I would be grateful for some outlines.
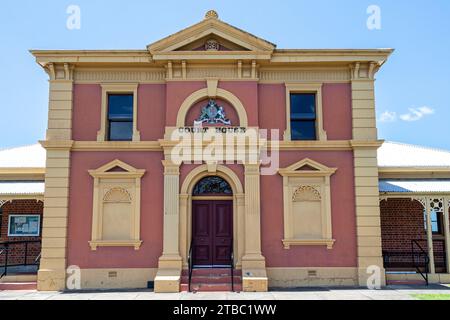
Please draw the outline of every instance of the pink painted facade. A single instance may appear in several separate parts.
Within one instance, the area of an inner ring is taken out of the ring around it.
[[[157,268],[163,247],[163,198],[164,180],[162,160],[164,156],[162,151],[91,151],[73,151],[71,154],[68,265],[78,265],[82,268]],[[283,237],[283,178],[279,175],[261,176],[261,233],[262,253],[266,260],[267,267],[356,267],[356,229],[353,160],[353,153],[349,151],[282,151],[280,155],[280,167],[286,167],[306,157],[338,170],[331,180],[333,237],[337,240],[333,250],[328,250],[324,247],[294,247],[290,250],[285,250],[281,241]],[[141,236],[143,243],[140,249],[113,247],[101,247],[92,252],[88,244],[91,234],[93,202],[93,178],[89,175],[88,170],[96,169],[116,158],[139,169],[145,169],[146,173],[142,179],[141,208]],[[138,90],[138,129],[141,134],[141,141],[156,141],[163,138],[165,127],[175,126],[179,109],[184,100],[195,91],[205,88],[205,81],[185,82],[161,84],[140,84]],[[286,128],[286,92],[283,84],[260,84],[250,81],[241,82],[219,81],[219,87],[233,93],[243,104],[247,112],[249,125],[265,129],[279,129],[281,135]],[[324,83],[323,91],[324,128],[327,132],[329,140],[348,140],[352,139],[351,90],[349,83]],[[95,141],[97,132],[100,128],[101,86],[97,84],[76,84],[74,88],[73,137],[74,141]],[[193,105],[186,118],[186,126],[195,120],[207,99]],[[228,112],[227,116],[237,125],[237,113],[229,102],[218,99]],[[236,173],[245,189],[244,169],[241,164],[228,165]],[[197,165],[182,165],[180,169],[180,187],[187,175]]]
[[[157,267],[158,259],[162,252],[163,208],[163,169],[161,161],[163,157],[161,153],[127,152],[118,154],[113,152],[73,152],[71,157],[70,202],[69,227],[68,260],[69,265],[77,265],[83,268],[151,268]],[[100,247],[96,251],[92,251],[88,243],[91,239],[91,233],[93,202],[93,179],[86,170],[95,169],[115,159],[119,159],[133,166],[147,170],[142,179],[141,218],[141,235],[143,243],[140,249],[136,251],[132,248],[116,248]]]
[[[261,177],[261,217],[262,251],[266,259],[267,267],[356,267],[356,228],[353,169],[353,152],[321,151],[317,152],[297,151],[290,151],[280,153],[280,167],[286,167],[296,162],[300,159],[308,158],[331,167],[338,168],[337,173],[331,177],[331,197],[333,238],[337,240],[332,250],[328,250],[324,247],[293,247],[289,250],[284,250],[281,241],[283,237],[283,180],[279,175]]]
[[[377,149],[381,144],[377,137],[374,96],[375,75],[393,51],[388,49],[279,49],[275,44],[222,21],[213,9],[200,22],[137,50],[32,50],[33,55],[50,77],[49,119],[46,139],[42,144],[47,150],[45,205],[41,267],[38,278],[39,290],[62,290],[66,288],[66,268],[72,264],[82,268],[82,288],[121,288],[154,286],[155,292],[177,292],[189,289],[193,282],[198,289],[234,290],[228,280],[228,271],[236,269],[237,290],[262,293],[272,287],[293,287],[309,285],[366,285],[368,267],[378,265],[384,273],[378,205]],[[204,279],[198,271],[206,267],[213,269],[220,279]],[[109,94],[133,96],[108,98]],[[290,98],[290,94],[308,94],[300,97]],[[109,113],[109,103],[114,103],[113,111]]]

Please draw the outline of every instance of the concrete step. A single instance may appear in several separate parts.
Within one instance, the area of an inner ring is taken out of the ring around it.
[[[200,268],[196,269],[192,269],[192,276],[207,276],[212,277],[217,276],[231,276],[231,270],[228,268]],[[236,276],[242,276],[242,270],[238,269],[234,269],[236,270],[233,270],[233,274]],[[182,275],[183,276],[188,276],[189,273],[188,270],[183,270]]]
[[[228,292],[232,291],[231,278],[231,268],[197,268],[192,270],[191,287],[191,291],[200,292]],[[233,270],[234,291],[242,291],[242,270]],[[181,291],[188,291],[189,275],[188,270],[183,270],[181,280]]]
[[[0,283],[9,283],[14,282],[12,283],[19,282],[36,282],[37,280],[37,275],[36,273],[32,273],[30,274],[9,274],[5,276],[0,279]]]
[[[0,283],[0,291],[7,290],[21,291],[30,290],[37,290],[37,282],[4,282]]]
[[[389,285],[426,285],[426,281],[424,280],[387,280],[386,284]]]
[[[215,283],[213,284],[210,283],[206,284],[191,284],[191,291],[194,292],[231,292],[232,288],[231,284],[219,283]],[[242,284],[235,284],[234,287],[234,291],[237,292],[241,292],[242,290]],[[187,292],[188,290],[188,284],[181,284],[181,291]]]
[[[191,279],[191,283],[231,283],[231,278],[230,274],[225,276],[193,276]],[[182,276],[181,281],[181,283],[188,283],[190,277],[186,276]],[[242,280],[241,276],[234,276],[234,283],[238,283],[242,282]]]

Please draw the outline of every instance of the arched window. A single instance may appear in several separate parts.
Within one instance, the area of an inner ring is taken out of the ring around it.
[[[202,179],[198,182],[194,188],[193,193],[194,196],[217,195],[232,195],[232,189],[228,182],[222,178],[217,176],[209,176]]]

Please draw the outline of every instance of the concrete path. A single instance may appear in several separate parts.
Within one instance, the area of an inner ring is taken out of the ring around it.
[[[450,286],[439,286],[435,285],[430,287],[410,286],[391,286],[382,290],[373,290],[354,288],[345,289],[321,288],[312,288],[292,290],[287,291],[275,290],[265,293],[235,293],[227,292],[209,293],[211,292],[192,293],[156,294],[149,290],[106,291],[74,292],[48,292],[26,291],[0,291],[0,300],[413,300],[412,294],[450,294]]]

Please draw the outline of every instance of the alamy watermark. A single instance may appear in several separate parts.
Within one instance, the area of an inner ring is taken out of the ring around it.
[[[279,141],[280,137],[279,130],[275,129],[269,131],[264,129],[258,129],[239,127],[206,127],[199,125],[192,127],[184,127],[176,129],[171,133],[170,140],[174,145],[171,152],[171,160],[177,164],[187,163],[196,164],[208,163],[227,164],[241,163],[248,164],[261,164],[261,175],[274,175],[278,172],[279,166]]]
[[[81,10],[80,6],[76,5],[69,5],[66,10],[66,14],[68,14],[68,16],[66,22],[66,26],[68,30],[80,30],[81,28]]]
[[[371,290],[380,290],[381,288],[381,269],[379,266],[375,265],[370,265],[372,266],[367,267],[366,273],[370,275],[367,280],[366,284],[368,289]]]
[[[367,9],[367,13],[369,16],[366,23],[368,29],[371,30],[381,30],[382,25],[381,24],[381,8],[377,5],[369,5]]]
[[[66,288],[69,290],[80,290],[81,288],[81,270],[79,266],[73,265],[67,268],[66,272],[67,276],[66,283]]]

